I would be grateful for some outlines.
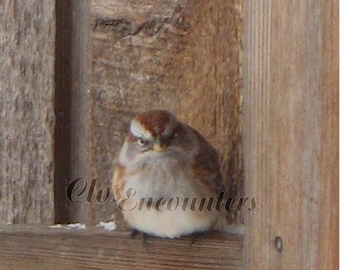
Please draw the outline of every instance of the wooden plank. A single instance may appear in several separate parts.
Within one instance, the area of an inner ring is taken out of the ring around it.
[[[258,197],[256,211],[248,213],[246,217],[245,256],[247,269],[336,269],[338,264],[338,115],[338,5],[337,1],[294,1],[267,0],[263,1],[245,1],[245,49],[244,130],[245,174],[246,195]]]
[[[322,196],[321,200],[322,204],[318,219],[319,223],[319,229],[318,233],[319,245],[318,249],[319,253],[316,269],[339,269],[339,181],[339,100],[339,25],[338,21],[339,15],[339,1],[324,1],[323,6],[322,31],[323,31],[322,40],[322,57],[321,74],[322,84],[320,85],[321,99],[321,113],[323,116],[321,124],[321,139],[322,143],[320,147],[320,174],[322,177]]]
[[[108,232],[94,227],[83,230],[56,229],[37,227],[0,226],[0,240],[1,244],[0,255],[0,269],[21,269],[25,270],[30,269],[122,269],[223,269],[242,269],[242,237],[214,233],[199,237],[194,245],[190,246],[191,241],[190,237],[175,240],[163,239],[151,237],[147,238],[147,248],[143,243],[142,237],[131,238],[129,231],[114,231]]]
[[[109,187],[113,173],[112,162],[123,141],[129,120],[137,112],[160,108],[172,111],[183,121],[197,128],[219,151],[223,167],[224,182],[231,197],[242,194],[243,184],[242,171],[241,122],[241,98],[242,76],[241,68],[242,38],[242,1],[210,0],[206,1],[168,0],[127,1],[111,0],[91,0],[91,23],[93,31],[91,36],[92,54],[91,94],[92,102],[91,112],[92,116],[91,141],[91,178],[97,178],[97,190]],[[93,206],[91,214],[94,224],[100,220],[111,219],[113,214],[118,215],[111,203],[102,203]],[[240,221],[239,213],[232,213],[231,220]]]
[[[26,223],[30,224],[43,223],[47,224],[53,222],[53,172],[54,168],[53,149],[53,140],[55,116],[54,111],[54,60],[55,38],[55,0],[29,0],[20,3],[16,1],[0,1],[0,8],[0,100],[0,221],[12,223]]]

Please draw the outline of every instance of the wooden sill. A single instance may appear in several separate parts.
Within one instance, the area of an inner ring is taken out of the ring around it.
[[[0,269],[111,269],[218,269],[242,269],[242,247],[243,237],[213,232],[206,235],[199,236],[194,244],[190,246],[192,238],[188,237],[173,240],[147,237],[147,248],[144,244],[141,235],[132,238],[129,231],[106,231],[100,228],[92,227],[83,230],[73,229],[12,225],[0,225]]]

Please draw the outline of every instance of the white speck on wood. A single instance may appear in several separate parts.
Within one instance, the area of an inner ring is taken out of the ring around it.
[[[103,229],[108,231],[112,231],[116,229],[116,225],[114,221],[110,222],[101,222],[96,226],[99,227],[103,228]]]

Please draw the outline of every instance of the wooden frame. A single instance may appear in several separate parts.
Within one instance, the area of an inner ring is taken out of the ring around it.
[[[171,240],[150,238],[147,251],[140,238],[131,239],[127,231],[104,232],[96,228],[80,231],[16,225],[0,227],[0,269],[34,269],[42,267],[59,269],[61,264],[74,269],[114,269],[153,267],[157,269],[174,269],[182,267],[217,269],[336,269],[338,262],[338,78],[338,3],[334,0],[319,1],[315,0],[288,1],[278,0],[244,0],[243,5],[244,22],[243,89],[243,143],[245,179],[245,195],[258,198],[256,211],[245,214],[246,232],[244,237],[213,233],[201,238],[190,250],[190,238]],[[1,55],[0,106],[1,127],[0,158],[0,220],[10,220],[19,223],[52,224],[55,204],[57,209],[64,207],[65,200],[58,197],[52,198],[53,188],[63,194],[67,186],[67,178],[79,177],[79,173],[87,170],[90,161],[86,159],[88,149],[86,143],[90,130],[88,125],[82,125],[78,119],[88,119],[86,91],[90,84],[88,67],[90,59],[80,57],[90,46],[83,33],[87,31],[85,26],[75,19],[87,14],[88,1],[57,1],[69,14],[57,13],[57,39],[55,48],[55,0],[30,1],[23,5],[15,5],[16,1],[1,1],[0,6],[0,44],[4,51]],[[56,213],[58,222],[89,218],[78,213],[91,213],[86,203],[70,207],[70,212]],[[62,134],[69,137],[60,139],[55,149],[57,173],[53,176],[53,152],[54,112],[61,122],[57,123],[56,136]],[[54,108],[54,99],[62,101],[62,96],[80,106],[73,107],[62,102]],[[58,42],[69,44],[66,51],[60,52]],[[70,135],[81,132],[82,137],[80,141]],[[57,133],[65,127],[76,131]],[[54,65],[54,48],[59,56]],[[72,147],[65,149],[65,142],[71,142]],[[211,24],[204,24],[207,32]],[[26,191],[30,196],[19,196]],[[211,81],[202,79],[202,85]],[[192,79],[192,86],[199,85]],[[210,59],[202,57],[202,63]],[[71,169],[70,163],[78,165]],[[62,121],[64,112],[66,121]]]

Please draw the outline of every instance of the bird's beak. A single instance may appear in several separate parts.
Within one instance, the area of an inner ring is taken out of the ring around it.
[[[159,152],[161,152],[165,150],[166,149],[166,145],[165,144],[161,142],[160,136],[157,136],[153,144],[153,150]]]

